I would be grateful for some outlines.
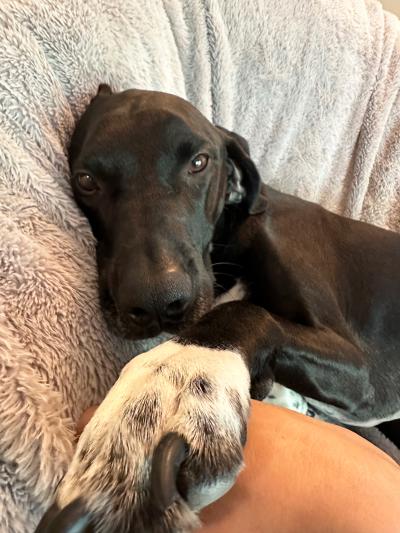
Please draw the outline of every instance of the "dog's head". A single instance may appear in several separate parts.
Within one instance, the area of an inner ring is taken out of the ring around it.
[[[253,212],[260,188],[260,177],[249,155],[247,142],[239,136],[213,125],[191,104],[176,96],[158,92],[133,90],[113,94],[108,86],[101,85],[97,94],[78,123],[71,142],[69,157],[75,198],[88,219],[98,243],[98,260],[101,302],[109,322],[118,333],[130,338],[155,337],[161,330],[176,333],[183,326],[196,320],[212,306],[214,281],[210,256],[214,231],[224,209],[232,205],[246,217]]]

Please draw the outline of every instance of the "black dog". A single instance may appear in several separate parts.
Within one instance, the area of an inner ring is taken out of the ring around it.
[[[241,462],[248,406],[249,377],[253,398],[264,398],[273,379],[303,395],[318,414],[340,423],[357,426],[371,426],[400,419],[400,235],[332,214],[321,207],[263,186],[244,138],[211,124],[190,103],[169,94],[136,90],[115,94],[103,85],[78,124],[71,143],[70,158],[73,191],[97,238],[101,300],[110,324],[120,334],[130,338],[149,337],[165,331],[178,335],[175,339],[131,361],[82,436],[76,456],[57,496],[57,508],[71,504],[74,516],[96,525],[99,531],[178,531],[195,525],[194,512],[232,485]],[[245,301],[226,303],[211,310],[216,294],[229,290],[237,278],[247,287]],[[165,464],[170,449],[181,455],[182,468]],[[150,472],[140,467],[155,452],[150,492]],[[189,446],[186,454],[182,452],[181,439],[170,434],[176,431]],[[130,477],[125,475],[127,461],[136,473]],[[218,491],[210,496],[210,483],[218,482]],[[145,491],[140,497],[130,488],[139,486]],[[172,442],[155,446],[163,435]],[[135,426],[135,438],[128,429]]]

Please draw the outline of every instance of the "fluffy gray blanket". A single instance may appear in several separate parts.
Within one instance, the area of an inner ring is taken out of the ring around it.
[[[75,421],[86,407],[100,401],[126,361],[150,345],[117,340],[107,331],[98,308],[93,241],[88,225],[72,200],[66,156],[68,143],[74,124],[101,82],[109,82],[115,90],[133,87],[163,90],[185,96],[213,121],[246,136],[264,179],[274,187],[316,201],[337,212],[400,230],[400,95],[400,24],[394,17],[384,13],[376,0],[276,0],[247,2],[227,0],[2,0],[0,6],[0,499],[1,533],[31,533],[73,454]]]

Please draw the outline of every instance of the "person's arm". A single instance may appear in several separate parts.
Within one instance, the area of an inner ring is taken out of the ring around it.
[[[322,533],[400,533],[400,467],[383,452],[351,431],[280,408],[252,401],[252,413],[250,418],[248,440],[245,450],[246,467],[240,475],[236,484],[228,494],[202,511],[201,517],[205,525],[199,533]]]
[[[350,431],[277,407],[253,401],[245,457],[246,466],[235,485],[228,494],[202,511],[201,518],[204,524],[199,533],[314,533],[400,533],[400,467],[388,456],[368,442]],[[77,429],[79,434],[96,409],[91,408],[84,413]]]

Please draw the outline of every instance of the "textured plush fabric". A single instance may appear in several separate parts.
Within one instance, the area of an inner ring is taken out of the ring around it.
[[[0,473],[0,531],[7,533],[31,532],[72,457],[74,424],[86,406],[99,402],[127,359],[148,347],[150,343],[129,343],[113,337],[107,330],[98,308],[93,240],[88,225],[72,200],[66,157],[68,141],[75,122],[101,82],[109,82],[115,90],[133,87],[162,90],[185,96],[212,120],[247,137],[264,179],[274,187],[319,202],[335,211],[400,230],[400,142],[400,36],[398,20],[384,13],[375,0],[276,0],[247,2],[240,0],[2,0],[0,4]]]

